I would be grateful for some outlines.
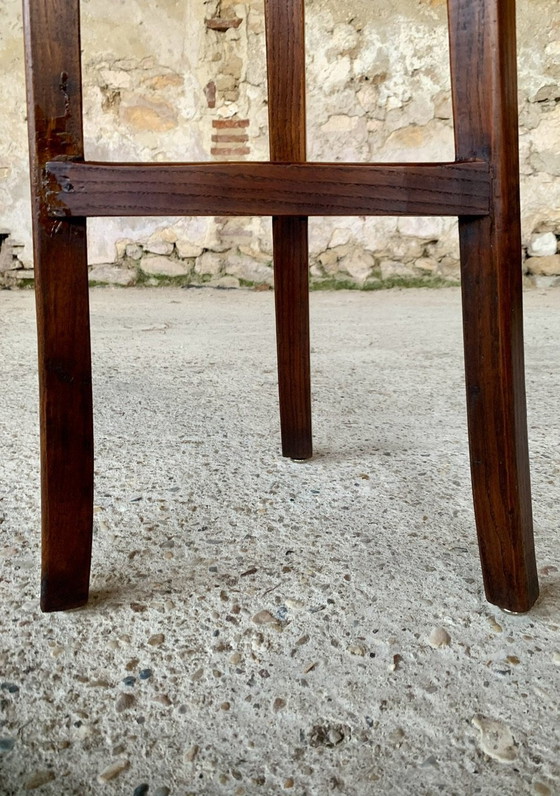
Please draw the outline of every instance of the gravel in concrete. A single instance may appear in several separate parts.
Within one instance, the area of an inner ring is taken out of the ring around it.
[[[84,610],[42,616],[38,608],[39,510],[36,360],[33,296],[25,292],[0,292],[1,417],[0,508],[0,794],[152,794],[230,796],[417,794],[560,794],[560,537],[560,292],[533,292],[526,295],[527,372],[535,522],[542,597],[532,612],[520,617],[503,614],[483,598],[470,496],[458,290],[314,294],[312,298],[315,459],[302,465],[280,457],[271,294],[199,290],[92,290],[96,448],[95,536],[91,602]]]

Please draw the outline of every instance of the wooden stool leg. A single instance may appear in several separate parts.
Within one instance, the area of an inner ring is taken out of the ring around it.
[[[515,13],[515,0],[449,0],[450,36],[457,159],[483,158],[490,161],[493,178],[493,194],[489,218],[460,217],[460,236],[468,420],[474,504],[487,600],[515,613],[529,610],[539,594],[534,550],[528,453],[523,349],[521,243],[519,205]]]
[[[283,455],[295,459],[309,459],[312,455],[312,428],[310,382],[310,348],[308,282],[308,221],[306,217],[273,217],[273,224],[277,348],[282,446]]]
[[[45,205],[44,163],[51,158],[83,158],[81,99],[79,12],[77,0],[25,0],[24,9],[32,185],[40,395],[42,507],[42,531],[43,537],[41,607],[45,612],[78,607],[87,601],[91,553],[93,494],[93,434],[86,238],[86,219],[58,220],[48,217]]]
[[[311,408],[308,265],[308,222],[306,217],[273,217],[274,268],[280,411],[283,455],[296,459],[306,459],[312,457],[312,431]],[[306,158],[304,11],[304,0],[265,0],[267,39],[267,53],[269,100],[270,151],[271,161],[282,162],[304,162]]]

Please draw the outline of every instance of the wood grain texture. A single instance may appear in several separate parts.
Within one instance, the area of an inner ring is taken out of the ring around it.
[[[330,215],[459,215],[460,225],[467,397],[473,496],[487,599],[511,611],[528,611],[538,594],[532,526],[523,355],[514,0],[448,0],[457,163],[419,164],[306,164],[305,134],[304,0],[265,0],[270,119],[271,163],[139,164],[83,163],[79,18],[79,0],[24,0],[24,13],[33,206],[40,377],[43,545],[43,610],[77,607],[87,601],[91,548],[93,464],[93,440],[85,217],[90,216],[271,215],[273,219],[280,398],[284,455],[300,458],[311,456],[307,217]]]
[[[277,350],[282,451],[284,456],[302,460],[312,457],[312,430],[309,307],[308,219],[304,215],[281,215],[275,209],[272,213],[272,228]],[[278,163],[303,163],[306,159],[305,25],[303,0],[265,0],[270,161]]]
[[[54,220],[48,216],[45,198],[45,162],[55,157],[79,158],[83,157],[79,22],[78,2],[70,0],[24,0],[24,19],[26,58],[38,336],[40,405],[42,506],[42,610],[50,611],[76,607],[87,602],[91,552],[93,493],[93,439],[86,236],[86,219]]]
[[[309,291],[308,278],[308,221],[306,217],[287,216],[273,218],[274,278],[280,419],[281,423],[282,452],[284,456],[298,460],[310,459],[313,451],[310,369]]]
[[[138,164],[55,161],[47,163],[48,189],[46,198],[49,213],[54,217],[82,216],[239,215],[287,215],[322,216],[393,215],[429,216],[488,215],[491,189],[490,171],[487,162],[476,160],[459,163],[423,164],[258,163]]]
[[[460,236],[468,419],[474,503],[485,588],[489,601],[514,612],[528,611],[539,594],[534,550],[527,435],[523,345],[521,245],[520,227],[515,14],[515,0],[449,0],[453,95],[457,158],[484,158],[489,161],[492,177],[491,213],[486,219],[460,218]]]
[[[304,0],[265,0],[265,16],[266,34],[270,156],[273,162],[297,163],[306,161],[306,96],[305,67],[305,29]]]

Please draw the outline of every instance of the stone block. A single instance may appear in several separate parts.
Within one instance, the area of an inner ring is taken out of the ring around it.
[[[273,273],[272,268],[244,255],[229,255],[225,261],[225,269],[227,275],[231,275],[248,282],[260,284],[273,284]]]
[[[203,252],[203,248],[186,240],[177,240],[175,245],[178,256],[183,259],[194,258],[199,257]]]
[[[189,218],[181,218],[173,225],[172,229],[174,233],[174,240],[169,242],[174,242],[180,257],[196,257],[203,253],[204,249],[213,249],[216,241],[216,223],[213,217],[193,217]]]
[[[170,226],[158,229],[149,237],[149,241],[165,241],[171,243],[175,243],[178,235],[177,231],[175,226]]]
[[[272,261],[272,252],[266,252],[255,248],[257,241],[253,240],[250,245],[245,246],[240,244],[238,248],[240,253],[267,265],[270,265]]]
[[[115,244],[115,248],[116,260],[119,261],[124,258],[127,246],[133,242],[128,238],[122,238],[116,240]]]
[[[354,248],[350,253],[340,260],[339,266],[340,270],[347,272],[351,276],[358,282],[365,282],[370,275],[375,263],[373,256],[363,250]]]
[[[378,256],[384,255],[389,258],[388,242],[393,234],[397,229],[398,218],[394,217],[381,217],[366,218],[361,230],[357,235],[357,240],[368,250],[374,253]]]
[[[536,234],[532,236],[528,249],[528,253],[530,257],[549,257],[556,254],[558,246],[556,235],[551,232],[546,232],[544,233]]]
[[[149,275],[173,277],[188,275],[192,269],[192,264],[186,261],[174,260],[167,257],[154,255],[145,257],[141,260],[140,266],[143,272]]]
[[[220,289],[236,289],[240,287],[240,283],[239,279],[233,276],[223,276],[215,280],[211,280],[208,284],[209,287]]]
[[[352,245],[348,244],[329,249],[328,249],[320,254],[318,258],[325,273],[329,275],[335,275],[340,269],[340,261],[352,252]]]
[[[332,234],[338,220],[330,217],[318,218],[313,217],[309,219],[309,251],[311,256],[317,256],[328,248]]]
[[[420,258],[414,262],[414,267],[422,274],[427,274],[425,275],[435,274],[438,268],[438,263],[435,259],[429,258]]]
[[[347,244],[350,240],[351,236],[351,230],[347,227],[338,227],[334,230],[329,243],[329,248],[333,248]]]
[[[444,226],[444,219],[441,217],[400,217],[398,221],[398,230],[400,234],[410,237],[416,237],[427,241],[439,239],[443,232]]]
[[[12,271],[11,274],[17,281],[28,280],[32,280],[36,277],[33,269],[21,269],[16,271]]]
[[[559,287],[560,285],[560,277],[556,276],[535,275],[533,278],[535,287],[540,289],[544,288]]]
[[[558,146],[560,139],[560,104],[555,110],[543,116],[537,128],[532,131],[533,154],[531,155],[530,162],[534,169],[551,175],[560,176],[560,150]]]
[[[173,253],[174,244],[168,241],[157,238],[150,238],[144,246],[144,250],[152,254],[167,256]]]
[[[425,248],[425,241],[413,237],[397,235],[390,239],[389,244],[389,250],[391,253],[391,257],[397,260],[409,262],[423,256]]]
[[[10,234],[7,230],[0,229],[0,273],[3,273],[17,269],[20,264],[13,256],[13,249]]]
[[[89,268],[88,279],[90,283],[94,282],[125,286],[133,285],[136,281],[137,275],[136,270],[118,266],[114,264],[99,264]]]
[[[438,273],[445,278],[456,279],[460,279],[460,261],[451,256],[442,258],[438,265]]]
[[[324,271],[318,263],[312,263],[310,266],[309,273],[312,278],[324,278]]]
[[[551,256],[529,257],[525,264],[528,272],[536,275],[549,276],[553,276],[560,275],[560,254],[551,255]]]
[[[221,255],[213,252],[205,252],[197,258],[194,268],[194,272],[201,275],[217,275],[222,271],[224,259]]]
[[[126,246],[125,251],[125,255],[129,258],[135,260],[139,260],[143,255],[143,249],[139,244],[131,243]]]
[[[401,261],[389,260],[382,260],[380,264],[381,274],[382,279],[385,280],[392,277],[412,277],[417,275],[414,269],[410,266],[404,265]]]

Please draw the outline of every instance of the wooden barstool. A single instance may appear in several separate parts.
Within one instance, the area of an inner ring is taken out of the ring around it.
[[[45,612],[73,608],[87,602],[91,554],[93,490],[93,435],[86,237],[87,216],[272,215],[273,231],[280,407],[283,455],[298,459],[311,457],[307,220],[309,216],[394,215],[459,216],[469,437],[474,504],[487,600],[513,612],[527,612],[538,596],[532,525],[524,379],[516,69],[515,0],[448,0],[452,84],[457,158],[453,163],[395,164],[306,163],[304,36],[304,0],[265,0],[270,121],[270,162],[154,164],[98,163],[84,161],[80,51],[79,0],[24,0],[24,8],[40,374],[43,550],[41,607]]]

